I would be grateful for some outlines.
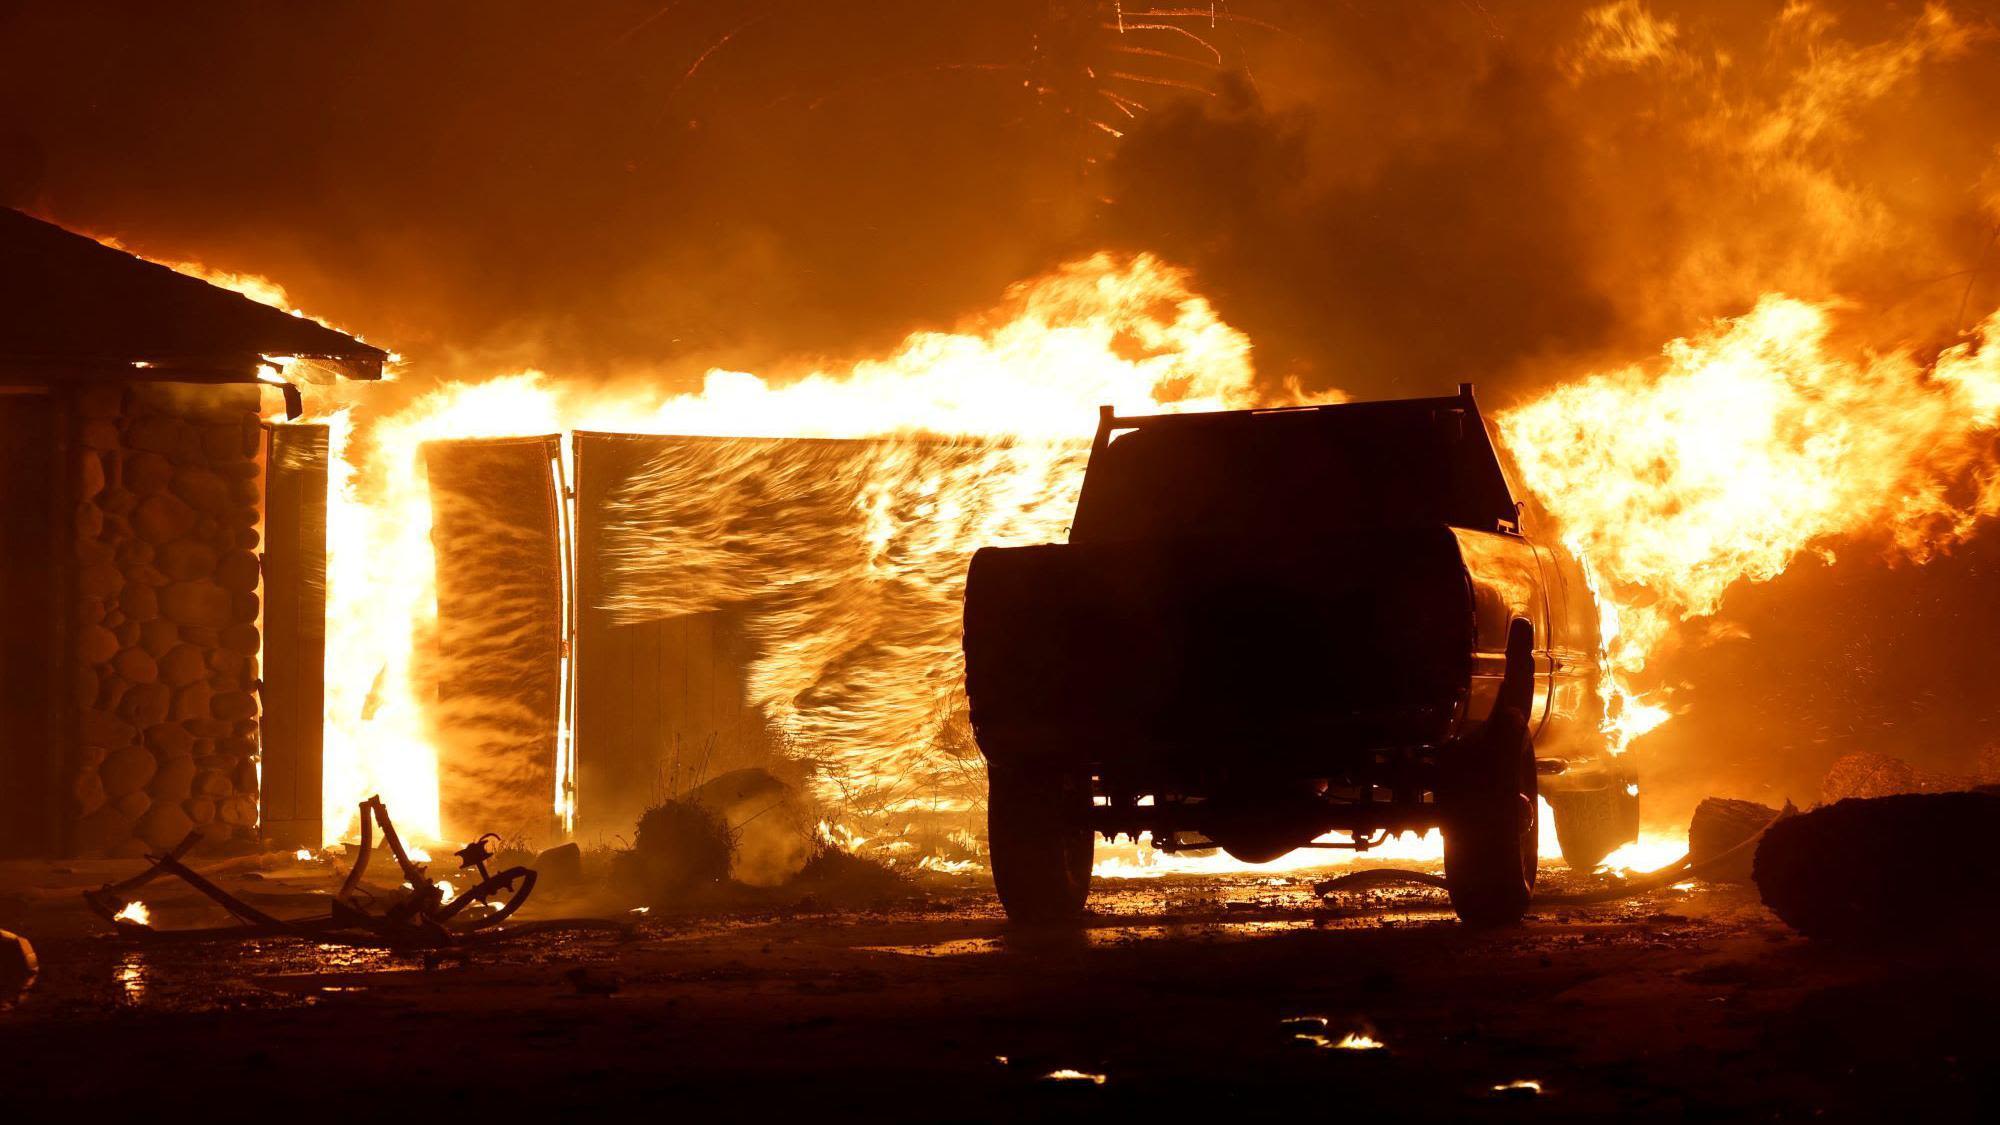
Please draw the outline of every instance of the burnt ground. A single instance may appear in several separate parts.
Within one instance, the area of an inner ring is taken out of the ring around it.
[[[1454,924],[1435,892],[1414,889],[1320,902],[1307,875],[1158,878],[1101,883],[1088,925],[1054,932],[1009,928],[981,877],[939,877],[877,902],[845,907],[754,902],[644,918],[630,941],[606,934],[534,938],[428,968],[420,958],[285,939],[226,945],[135,945],[106,934],[74,894],[131,865],[0,868],[0,924],[36,939],[43,976],[0,1017],[0,1120],[45,1120],[77,1112],[187,1111],[204,1120],[499,1118],[567,1120],[604,1109],[680,1119],[960,1120],[1137,1114],[1338,1117],[1368,1111],[1451,1119],[1583,1117],[1968,1118],[2000,1094],[1999,982],[1985,941],[1850,948],[1808,941],[1783,928],[1745,887],[1684,886],[1622,903],[1542,911],[1514,930],[1472,933]],[[332,867],[271,859],[239,863],[221,881],[279,913],[312,914],[335,878]],[[148,893],[157,926],[216,922],[192,899]],[[1324,1046],[1354,1030],[1386,1044],[1373,1052]],[[543,916],[592,905],[549,895]],[[1556,868],[1544,883],[1582,885]]]

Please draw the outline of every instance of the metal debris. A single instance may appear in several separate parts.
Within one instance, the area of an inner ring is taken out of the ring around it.
[[[447,901],[444,890],[408,855],[379,796],[360,803],[361,842],[355,860],[325,916],[284,920],[256,908],[185,865],[181,860],[203,838],[197,829],[165,854],[150,857],[154,864],[131,878],[84,893],[86,903],[125,937],[141,941],[204,941],[289,935],[324,942],[437,952],[485,942],[561,930],[599,929],[632,935],[633,925],[623,920],[587,918],[544,920],[497,929],[525,903],[537,882],[537,871],[521,865],[489,874],[488,833],[457,852],[463,869],[477,870],[481,881]],[[164,874],[176,876],[241,920],[238,925],[180,930],[158,930],[127,912],[134,891]],[[381,910],[360,881],[375,850],[374,833],[378,824],[383,841],[400,868],[410,893]],[[477,917],[467,913],[474,902],[487,909]]]

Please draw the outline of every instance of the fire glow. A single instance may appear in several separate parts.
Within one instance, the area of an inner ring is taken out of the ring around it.
[[[912,583],[925,590],[911,644],[886,647],[886,667],[834,673],[826,665],[830,634],[887,627],[867,614],[772,623],[785,636],[751,669],[752,700],[778,729],[805,742],[839,789],[886,783],[934,742],[958,680],[956,603],[965,560],[980,545],[1052,541],[1064,534],[1084,465],[1083,431],[1100,403],[1131,413],[1274,405],[1255,385],[1248,338],[1221,320],[1183,272],[1147,256],[1121,260],[1101,253],[1016,287],[993,312],[958,331],[914,333],[891,355],[780,382],[712,369],[698,393],[671,395],[560,382],[532,372],[439,388],[403,409],[362,423],[361,403],[321,414],[332,431],[325,810],[327,843],[349,836],[357,797],[379,793],[397,807],[415,838],[438,839],[436,721],[421,700],[420,637],[436,626],[435,567],[420,450],[425,441],[593,430],[748,438],[925,438],[977,443],[979,452],[943,464],[887,451],[854,463],[862,540],[832,580]],[[1926,363],[1913,348],[1852,355],[1829,342],[1840,309],[1769,293],[1747,312],[1664,346],[1660,361],[1579,377],[1495,419],[1524,485],[1544,505],[1597,584],[1608,679],[1607,732],[1620,750],[1670,717],[1665,699],[1639,686],[1649,662],[1684,623],[1714,614],[1734,584],[1775,579],[1799,557],[1872,537],[1919,563],[1963,540],[2000,506],[1990,440],[2000,422],[2000,314]],[[1098,874],[1126,877],[1239,869],[1223,857],[1158,857],[1103,855]],[[1650,832],[1605,862],[1616,873],[1648,870],[1682,852],[1681,837]],[[727,597],[729,575],[714,575],[714,589],[676,592],[673,605],[632,604],[630,614],[691,612]],[[813,714],[798,700],[830,675],[846,674],[847,714]],[[1391,841],[1379,858],[1433,861],[1441,851],[1435,836]],[[1302,852],[1286,858],[1286,870],[1343,861],[1349,853]],[[264,282],[243,290],[261,299],[283,291]],[[965,860],[935,861],[932,869],[972,869]]]

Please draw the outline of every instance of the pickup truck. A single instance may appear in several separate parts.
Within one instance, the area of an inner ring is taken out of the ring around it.
[[[1509,924],[1525,913],[1537,871],[1539,807],[1547,801],[1566,862],[1587,868],[1638,833],[1637,785],[1603,734],[1597,607],[1580,565],[1558,543],[1537,538],[1533,506],[1512,484],[1468,383],[1448,397],[1294,408],[1122,417],[1103,407],[1067,544],[979,549],[967,574],[963,637],[970,719],[989,772],[989,854],[997,891],[1011,919],[1046,922],[1081,915],[1087,904],[1095,836],[1146,835],[1162,850],[1217,848],[1244,862],[1265,863],[1303,846],[1369,849],[1396,833],[1442,830],[1446,890],[1467,924]]]

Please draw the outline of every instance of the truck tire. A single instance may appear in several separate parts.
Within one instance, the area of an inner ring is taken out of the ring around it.
[[[1082,771],[1057,762],[989,762],[989,852],[996,891],[1010,920],[1033,923],[1072,920],[1084,913],[1091,879],[1094,835],[1085,822],[1090,808],[1089,777]]]
[[[1516,708],[1499,709],[1479,734],[1460,747],[1450,767],[1453,775],[1439,798],[1442,806],[1446,889],[1455,912],[1469,926],[1498,926],[1516,923],[1527,911],[1538,868],[1537,777],[1532,742],[1527,732],[1525,716]]]
[[[1621,779],[1601,790],[1550,794],[1545,798],[1551,810],[1562,857],[1572,871],[1590,872],[1621,845],[1638,840],[1640,824],[1639,796]]]

